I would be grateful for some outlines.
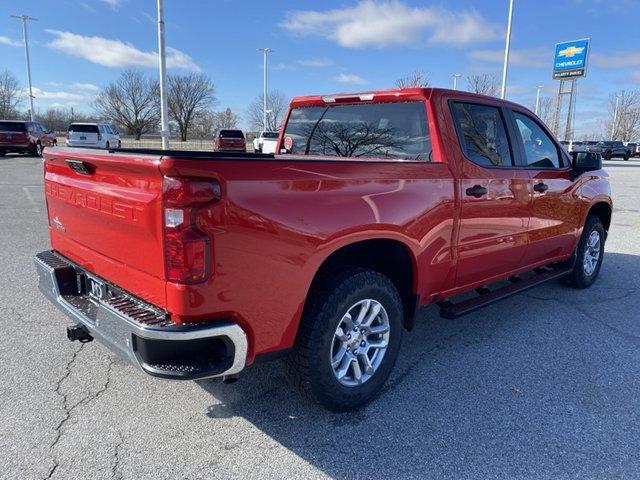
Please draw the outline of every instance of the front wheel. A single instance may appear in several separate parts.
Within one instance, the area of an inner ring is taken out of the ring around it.
[[[41,157],[43,152],[40,142],[37,142],[34,146],[31,153],[33,157],[34,156],[37,157]]]
[[[630,153],[625,153],[624,157],[623,157],[625,161],[628,161],[630,157]]]
[[[575,259],[575,263],[572,271],[566,278],[567,283],[575,288],[582,289],[589,287],[595,282],[601,267],[604,256],[604,245],[606,237],[606,233],[600,219],[595,216],[589,216],[586,220],[582,235],[576,248]]]
[[[324,284],[313,293],[303,315],[294,349],[285,362],[290,377],[303,395],[334,411],[348,411],[363,405],[379,392],[394,366],[400,348],[403,325],[403,308],[398,291],[389,278],[375,271],[358,268],[351,268],[325,280]]]

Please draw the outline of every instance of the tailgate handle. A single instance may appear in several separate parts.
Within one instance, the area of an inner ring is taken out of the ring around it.
[[[81,161],[79,160],[67,159],[66,162],[72,169],[78,173],[85,175],[91,175],[96,171],[93,165],[87,162]]]

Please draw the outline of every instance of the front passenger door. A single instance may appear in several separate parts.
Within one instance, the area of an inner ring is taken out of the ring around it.
[[[568,159],[543,124],[525,112],[511,111],[520,159],[521,167],[527,170],[530,176],[531,216],[529,227],[529,246],[523,260],[524,264],[529,265],[552,262],[571,254],[575,245],[581,220],[581,213],[577,206],[578,192],[572,179],[571,168]]]
[[[451,106],[462,155],[456,163],[459,169],[461,210],[458,240],[458,257],[456,279],[456,286],[461,287],[482,284],[507,276],[522,265],[522,260],[526,249],[531,197],[529,191],[530,178],[528,172],[515,165],[513,149],[509,138],[503,109],[498,105],[453,101]]]

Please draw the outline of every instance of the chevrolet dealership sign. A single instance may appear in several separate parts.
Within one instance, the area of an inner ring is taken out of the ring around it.
[[[554,61],[553,76],[554,79],[566,79],[577,78],[586,76],[589,50],[590,43],[590,39],[580,39],[556,44]]]

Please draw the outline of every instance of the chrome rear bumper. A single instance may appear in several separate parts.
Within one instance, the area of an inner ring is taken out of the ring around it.
[[[235,323],[174,324],[165,312],[100,279],[106,285],[104,299],[97,299],[87,293],[87,272],[56,252],[46,251],[35,256],[34,261],[39,277],[39,288],[46,297],[74,321],[82,325],[90,335],[150,375],[174,379],[197,379],[238,374],[245,366],[247,353],[247,339],[243,330]],[[98,278],[93,273],[88,276]]]

